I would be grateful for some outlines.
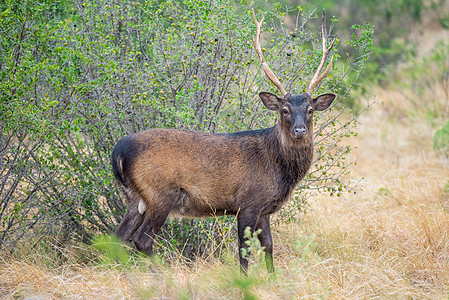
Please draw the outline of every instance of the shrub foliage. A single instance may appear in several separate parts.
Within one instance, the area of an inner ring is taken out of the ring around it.
[[[53,235],[63,242],[72,239],[88,242],[94,234],[111,232],[120,220],[125,208],[110,169],[109,156],[116,141],[124,135],[155,127],[179,128],[215,132],[229,132],[273,126],[276,116],[263,108],[257,95],[262,91],[276,92],[264,76],[252,47],[251,38],[254,34],[254,26],[247,8],[228,0],[129,1],[69,0],[21,1],[10,0],[1,3],[0,57],[0,160],[0,247],[14,250],[21,241],[39,242],[42,237]],[[276,5],[272,10],[266,13],[263,40],[267,60],[288,91],[299,93],[304,91],[321,58],[320,21],[315,14],[299,10],[295,18],[289,17]],[[354,133],[355,121],[341,122],[336,120],[345,110],[337,105],[328,116],[316,118],[317,156],[312,170],[289,204],[278,216],[276,221],[297,219],[309,196],[319,190],[337,194],[349,187],[341,179],[350,164],[345,159],[351,148],[337,145],[339,140]],[[365,65],[372,32],[368,27],[358,27],[364,34],[354,36],[353,44],[358,48],[359,57],[343,57],[334,49],[335,61],[331,75],[324,80],[317,93],[331,91],[344,98],[354,84]],[[172,220],[165,225],[164,241],[181,248],[187,242],[204,248],[201,228],[215,228],[217,219],[188,221]],[[232,222],[225,218],[218,221],[220,227],[232,231]]]

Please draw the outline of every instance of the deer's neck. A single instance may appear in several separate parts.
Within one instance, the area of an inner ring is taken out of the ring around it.
[[[312,130],[309,130],[309,134],[304,138],[300,139],[293,139],[288,133],[282,132],[280,124],[279,124],[274,127],[272,132],[268,137],[268,142],[270,155],[273,161],[283,178],[283,180],[294,186],[305,176],[311,165],[313,157],[313,134]]]

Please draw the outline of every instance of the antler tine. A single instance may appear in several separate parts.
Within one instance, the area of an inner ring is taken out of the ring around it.
[[[323,8],[322,23],[322,41],[323,55],[320,63],[309,85],[307,93],[311,95],[314,89],[319,83],[328,73],[332,65],[333,59],[333,55],[330,62],[324,71],[320,76],[320,74],[326,62],[328,56],[335,43],[336,39],[337,38],[334,38],[330,46],[331,47],[326,48],[326,39],[327,35],[326,28],[325,11]]]
[[[264,18],[262,18],[260,22],[258,22],[255,16],[254,8],[252,8],[252,12],[253,20],[256,26],[256,35],[255,40],[253,37],[253,43],[255,50],[258,55],[263,67],[265,73],[268,78],[279,90],[282,96],[285,96],[287,93],[283,87],[279,80],[272,71],[265,60],[260,44],[260,42],[261,26]]]

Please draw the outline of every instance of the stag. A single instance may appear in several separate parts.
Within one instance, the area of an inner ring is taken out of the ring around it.
[[[326,48],[326,34],[325,15],[323,10],[322,29],[323,56],[306,92],[299,95],[287,93],[266,62],[260,44],[261,27],[263,20],[257,21],[253,9],[252,14],[256,29],[256,35],[253,44],[268,79],[279,89],[281,96],[265,92],[258,94],[265,107],[278,112],[279,119],[274,127],[233,133],[218,134],[172,129],[152,129],[140,132],[121,138],[112,151],[111,160],[113,173],[121,186],[126,197],[126,213],[115,232],[118,237],[127,243],[132,237],[137,249],[150,255],[153,253],[153,243],[155,236],[169,215],[195,218],[228,215],[236,215],[239,249],[246,248],[244,231],[249,226],[251,234],[256,230],[261,229],[258,239],[264,248],[266,264],[269,272],[273,272],[273,245],[270,227],[270,215],[278,211],[289,198],[297,185],[305,176],[311,165],[313,158],[313,112],[327,110],[336,96],[330,93],[312,97],[313,90],[330,70],[332,62],[322,71],[335,40]],[[248,261],[239,250],[240,268],[246,273]]]

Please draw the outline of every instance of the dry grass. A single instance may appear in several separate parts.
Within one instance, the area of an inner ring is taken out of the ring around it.
[[[385,103],[376,105],[362,117],[358,136],[347,142],[358,147],[352,154],[358,162],[350,175],[361,180],[362,191],[333,198],[324,195],[311,204],[312,209],[300,225],[281,225],[274,231],[276,275],[269,277],[261,265],[253,265],[248,278],[241,277],[234,262],[222,263],[233,260],[233,253],[226,259],[207,258],[188,263],[181,257],[169,264],[134,258],[128,266],[114,265],[103,266],[86,258],[98,255],[93,249],[68,248],[63,251],[65,263],[59,263],[35,254],[21,260],[7,259],[0,263],[0,299],[28,298],[37,299],[146,299],[151,298],[180,299],[233,299],[257,297],[263,299],[319,298],[342,299],[379,298],[386,299],[443,299],[449,295],[449,191],[443,191],[444,184],[449,182],[449,161],[433,152],[431,144],[434,131],[426,117],[409,116],[405,113],[409,100],[403,93],[380,90],[376,101]]]

